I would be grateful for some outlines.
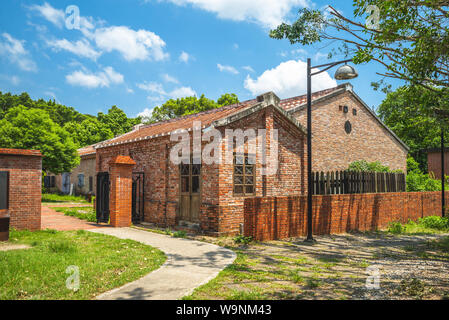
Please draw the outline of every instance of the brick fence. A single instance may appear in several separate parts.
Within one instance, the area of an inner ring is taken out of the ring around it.
[[[18,229],[41,230],[41,196],[42,156],[40,151],[33,150],[11,149],[6,149],[0,148],[0,171],[5,171],[9,172],[8,205],[7,210],[1,210],[0,215],[10,215],[10,227]]]
[[[398,221],[404,223],[426,216],[441,215],[441,192],[424,192],[420,193],[386,193],[313,196],[314,235],[345,233],[351,231],[366,231],[386,228],[391,221]],[[245,199],[244,210],[244,236],[251,236],[258,241],[281,239],[306,235],[307,217],[307,196],[292,196],[290,197],[262,197]],[[447,204],[449,202],[449,191],[445,194]]]

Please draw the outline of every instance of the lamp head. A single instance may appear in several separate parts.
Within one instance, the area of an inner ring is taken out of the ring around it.
[[[338,68],[335,74],[335,79],[340,80],[346,80],[353,79],[359,76],[355,68],[346,64],[342,66]]]

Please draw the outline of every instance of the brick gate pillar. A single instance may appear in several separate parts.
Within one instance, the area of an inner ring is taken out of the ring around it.
[[[110,215],[110,224],[114,227],[127,227],[131,226],[132,220],[132,172],[136,162],[128,156],[117,156],[109,162],[110,168],[109,172],[110,174],[110,197],[109,201]]]

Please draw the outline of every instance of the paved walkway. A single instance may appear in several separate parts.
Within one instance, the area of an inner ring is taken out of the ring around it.
[[[52,207],[91,207],[91,204],[86,204],[49,203],[42,204],[41,219],[41,230],[52,229],[60,231],[64,231],[85,229],[89,229],[109,227],[108,225],[98,225],[98,224],[79,219],[75,217],[65,216],[63,213],[55,211]]]
[[[110,235],[124,239],[131,239],[160,249],[167,255],[167,261],[163,266],[140,279],[105,293],[97,297],[97,299],[106,300],[176,300],[191,293],[197,287],[208,282],[217,276],[219,272],[235,260],[236,254],[230,250],[211,244],[185,239],[175,238],[168,236],[131,228],[107,228],[101,229],[88,230],[93,232]]]

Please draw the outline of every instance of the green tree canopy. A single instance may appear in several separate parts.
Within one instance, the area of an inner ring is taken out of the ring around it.
[[[356,64],[375,61],[385,67],[385,71],[378,74],[386,77],[404,80],[413,85],[419,84],[432,90],[436,87],[449,88],[449,31],[449,7],[446,1],[434,0],[419,1],[401,0],[353,0],[353,17],[345,15],[336,9],[330,6],[324,10],[306,9],[300,10],[298,20],[291,25],[283,23],[275,29],[270,32],[270,36],[277,39],[288,38],[292,44],[296,43],[307,45],[323,41],[340,43],[340,51],[353,58]]]
[[[90,145],[113,138],[114,136],[113,132],[99,121],[95,118],[90,118],[80,122],[72,121],[65,124],[63,128],[65,130],[69,133],[73,140],[79,148]]]
[[[134,119],[128,118],[126,114],[121,109],[114,105],[109,109],[107,114],[101,113],[103,112],[98,113],[98,121],[104,125],[108,129],[112,132],[114,136],[121,135],[130,131],[134,125],[138,124],[142,121],[140,117]]]
[[[20,105],[9,109],[0,121],[0,146],[6,148],[29,149],[40,150],[43,155],[42,166],[44,171],[49,171],[57,174],[70,171],[74,167],[79,164],[79,157],[77,153],[77,147],[71,138],[68,132],[63,129],[51,119],[48,112],[36,109],[31,109]]]
[[[176,99],[170,99],[161,106],[155,107],[150,118],[143,120],[147,123],[153,123],[163,121],[201,112],[217,108],[228,105],[234,104],[239,102],[237,95],[228,93],[223,95],[216,101],[206,98],[204,94],[198,99],[196,96]]]
[[[421,170],[427,173],[427,156],[426,149],[437,147],[441,146],[441,127],[445,128],[445,135],[449,138],[449,132],[447,125],[443,122],[438,121],[431,111],[432,107],[438,102],[433,99],[435,96],[429,91],[421,87],[408,87],[404,86],[399,88],[393,92],[389,92],[387,96],[378,109],[379,116],[386,125],[402,140],[410,147],[410,154],[419,164]]]

